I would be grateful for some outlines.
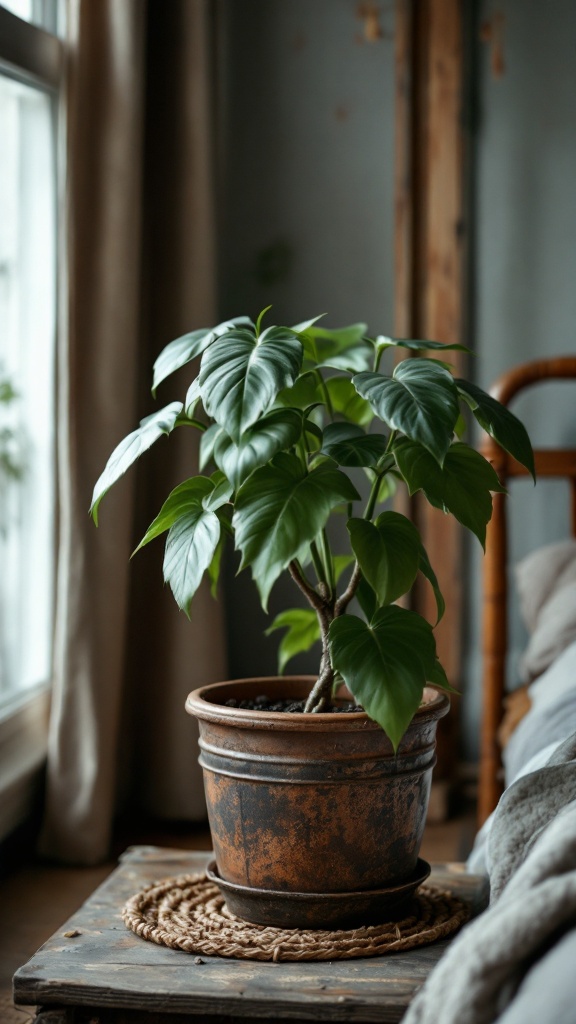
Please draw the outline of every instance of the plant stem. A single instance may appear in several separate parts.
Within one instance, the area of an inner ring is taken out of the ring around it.
[[[384,474],[380,474],[376,473],[371,489],[369,497],[364,514],[364,519],[371,520],[373,515],[382,479]]]
[[[334,421],[334,411],[330,395],[324,378],[320,370],[316,369],[314,372],[316,376],[320,386],[331,420]]]
[[[321,535],[322,545],[322,553],[324,565],[327,576],[328,585],[330,590],[330,595],[333,596],[336,590],[336,584],[334,572],[334,566],[327,533],[326,529],[324,528]]]
[[[289,563],[289,571],[291,576],[308,601],[316,611],[318,613],[326,611],[326,601],[311,585],[306,579],[302,570],[298,562],[294,560]]]
[[[340,616],[354,597],[362,577],[361,571],[358,562],[356,562],[349,582],[347,588],[335,603],[334,610],[334,618]]]
[[[312,541],[310,547],[312,559],[319,583],[324,584],[327,589],[329,589],[329,583],[326,570],[322,560],[321,554],[315,541]]]

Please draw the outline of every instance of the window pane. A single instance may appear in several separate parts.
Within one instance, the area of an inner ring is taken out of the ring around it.
[[[54,480],[54,384],[56,255],[54,125],[50,98],[42,91],[0,75],[0,706],[29,688],[50,679],[53,596],[55,487]]]
[[[62,27],[59,23],[62,13],[60,0],[0,0],[0,6],[4,7],[22,19],[56,34]]]

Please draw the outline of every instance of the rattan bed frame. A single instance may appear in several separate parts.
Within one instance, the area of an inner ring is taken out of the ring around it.
[[[507,624],[508,590],[507,563],[507,524],[505,495],[495,494],[492,519],[488,528],[485,558],[483,564],[483,647],[482,714],[478,814],[480,825],[496,806],[503,789],[502,755],[496,735],[503,715],[503,700],[505,692],[505,667],[508,637]],[[521,364],[499,377],[489,392],[507,406],[518,393],[545,381],[576,378],[576,356],[560,356]],[[572,536],[576,536],[576,447],[569,449],[535,449],[536,476],[568,479],[570,486]],[[492,463],[504,485],[513,477],[526,476],[527,471],[490,438],[482,449],[482,454]]]

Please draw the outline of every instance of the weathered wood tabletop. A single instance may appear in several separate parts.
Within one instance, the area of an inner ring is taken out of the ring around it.
[[[404,953],[346,961],[282,963],[230,960],[203,954],[199,964],[191,954],[158,946],[136,936],[123,925],[120,912],[127,899],[150,882],[173,875],[204,870],[211,854],[134,846],[123,857],[120,865],[83,905],[14,976],[14,999],[17,1004],[39,1006],[37,1024],[174,1024],[178,1022],[228,1024],[257,1019],[303,1021],[395,1022],[401,1020],[408,1004],[448,945],[449,939]],[[487,897],[485,879],[465,874],[459,865],[434,866],[430,881],[469,901],[475,913],[484,907]]]

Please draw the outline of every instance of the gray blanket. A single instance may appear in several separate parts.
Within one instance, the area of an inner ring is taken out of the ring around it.
[[[490,907],[457,936],[407,1011],[402,1024],[539,1024],[576,1024],[576,732],[557,749],[547,765],[515,781],[506,792],[497,807],[489,836],[491,898]]]

